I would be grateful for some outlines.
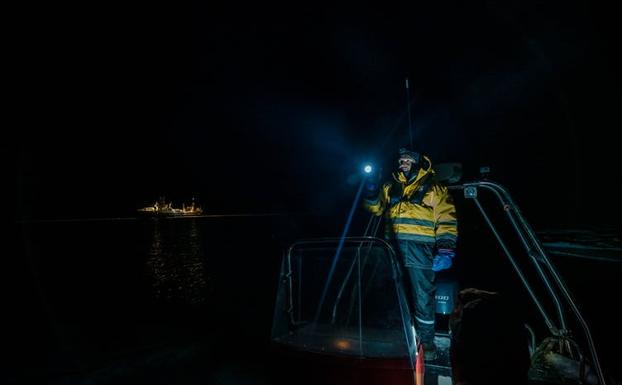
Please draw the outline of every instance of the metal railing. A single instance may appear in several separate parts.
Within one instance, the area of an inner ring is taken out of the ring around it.
[[[548,257],[535,233],[508,192],[503,186],[491,181],[476,181],[448,187],[452,190],[463,190],[465,198],[473,200],[508,258],[512,266],[538,309],[551,333],[563,340],[569,354],[573,357],[572,347],[578,349],[576,344],[569,338],[572,334],[568,328],[562,298],[565,300],[565,304],[570,308],[581,326],[585,336],[598,379],[601,385],[606,385],[605,380],[589,327],[580,312],[568,288],[556,268]],[[492,192],[499,202],[526,251],[554,304],[557,315],[557,322],[554,322],[536,295],[532,287],[512,254],[478,198],[478,192],[480,188]],[[580,350],[579,357],[583,357]]]

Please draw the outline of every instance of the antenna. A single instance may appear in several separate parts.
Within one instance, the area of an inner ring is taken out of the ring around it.
[[[410,148],[412,151],[413,147],[412,126],[411,117],[410,103],[410,99],[409,82],[408,77],[406,77],[405,82],[406,91],[407,97],[407,106],[408,120],[408,124],[410,143]]]

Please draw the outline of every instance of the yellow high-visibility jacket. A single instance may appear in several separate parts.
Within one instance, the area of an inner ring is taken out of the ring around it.
[[[386,221],[386,234],[388,238],[395,238],[399,240],[411,240],[422,243],[433,244],[442,244],[446,247],[455,248],[458,234],[456,213],[452,198],[446,187],[434,181],[434,175],[429,158],[424,156],[426,167],[420,169],[417,175],[412,177],[408,181],[401,171],[393,173],[393,181],[388,182],[383,185],[376,199],[364,199],[364,207],[376,216],[385,215]],[[427,190],[421,198],[422,192],[418,190],[427,188]]]

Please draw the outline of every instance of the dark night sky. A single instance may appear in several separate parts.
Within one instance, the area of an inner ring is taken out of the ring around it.
[[[16,144],[6,143],[18,153],[9,164],[14,165],[17,217],[132,216],[135,209],[164,194],[178,202],[195,194],[209,212],[314,212],[343,215],[356,187],[349,178],[366,158],[385,161],[408,136],[404,78],[410,76],[414,135],[417,146],[438,161],[460,161],[472,176],[480,165],[491,165],[494,177],[509,188],[534,219],[556,216],[558,223],[589,221],[619,223],[607,206],[613,198],[608,185],[619,176],[619,167],[608,166],[619,147],[612,134],[620,128],[619,101],[618,20],[610,8],[588,1],[507,2],[412,2],[409,6],[292,4],[288,6],[197,3],[86,3],[44,4],[23,11],[20,27],[15,29],[19,86],[14,94],[20,116]]]

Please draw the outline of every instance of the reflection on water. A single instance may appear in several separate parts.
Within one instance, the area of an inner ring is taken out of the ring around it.
[[[158,220],[152,222],[152,240],[148,255],[147,265],[152,281],[153,297],[157,301],[192,304],[200,304],[205,302],[209,278],[206,271],[204,250],[202,244],[201,233],[195,219],[179,220]]]

